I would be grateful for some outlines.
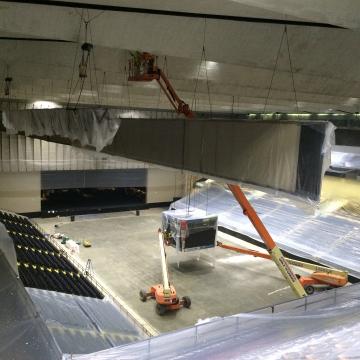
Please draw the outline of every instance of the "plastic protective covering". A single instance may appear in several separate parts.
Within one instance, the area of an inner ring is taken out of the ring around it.
[[[239,359],[253,360],[262,359],[356,359],[360,353],[360,288],[358,284],[337,290],[333,290],[306,298],[283,304],[278,308],[279,312],[272,314],[269,308],[257,313],[241,314],[205,323],[186,329],[156,337],[137,343],[85,356],[72,356],[73,360],[111,360],[120,359],[124,360],[157,359],[202,359],[206,360]]]
[[[4,254],[0,251],[0,358],[6,360],[10,359],[23,360],[56,360],[62,358],[61,353],[42,319],[38,315],[35,308],[22,284],[10,266]]]
[[[3,113],[3,123],[7,131],[16,132],[23,131],[26,135],[43,136],[51,136],[53,141],[64,142],[68,139],[80,141],[83,146],[88,145],[94,146],[98,151],[102,150],[111,154],[146,162],[190,171],[208,176],[245,182],[289,192],[317,200],[320,194],[322,177],[330,162],[330,146],[334,138],[334,126],[327,122],[297,121],[299,122],[258,120],[244,121],[236,119],[229,120],[213,118],[209,119],[150,119],[119,118],[123,115],[121,109],[80,109],[76,110],[56,109],[46,110],[22,110]],[[121,131],[118,129],[121,121]]]
[[[217,216],[207,216],[202,211],[189,213],[185,210],[170,210],[162,213],[162,228],[169,236],[170,245],[174,247],[179,251],[183,252],[215,247],[217,227]]]
[[[59,347],[63,353],[70,354],[89,353],[140,340],[145,337],[136,326],[132,323],[109,301],[42,290],[31,288],[26,289],[39,312],[41,317],[45,322]]]
[[[13,271],[18,275],[17,259],[16,252],[14,247],[14,243],[12,239],[9,235],[7,231],[5,226],[0,222],[0,250],[5,256]]]
[[[19,172],[48,171],[87,170],[149,168],[148,164],[115,156],[105,154],[83,148],[26,137],[22,135],[9,135],[4,132],[0,132],[0,171],[7,172]]]
[[[336,168],[345,169],[353,169],[360,170],[360,147],[350,146],[334,146],[331,152],[331,166]]]
[[[283,249],[293,254],[329,265],[346,269],[355,276],[360,276],[360,263],[359,259],[360,247],[360,219],[349,215],[345,217],[340,214],[323,211],[316,211],[306,202],[294,196],[279,192],[272,192],[263,188],[247,187],[241,187],[268,230],[278,245]],[[224,185],[213,184],[204,184],[202,188],[194,190],[190,199],[191,210],[198,212],[202,210],[204,214],[211,214],[218,215],[218,225],[235,232],[244,238],[248,237],[263,245],[263,243],[250,221],[243,213],[241,208],[229,190]],[[177,209],[187,209],[189,202],[188,196],[179,200],[171,206]]]
[[[2,118],[3,126],[7,129],[7,133],[11,133],[15,134],[20,131],[25,133],[26,136],[59,136],[63,138],[67,138],[73,141],[78,140],[82,146],[89,145],[95,147],[97,151],[101,151],[105,146],[110,144],[119,128],[121,122],[117,109],[79,109],[75,110],[61,109],[43,109],[41,110],[21,110],[8,112],[8,111],[3,112]]]

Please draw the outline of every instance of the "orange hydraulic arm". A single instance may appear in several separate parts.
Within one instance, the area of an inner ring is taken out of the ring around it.
[[[133,58],[129,62],[129,74],[128,81],[151,81],[156,80],[159,84],[161,88],[164,92],[171,104],[177,112],[185,115],[186,117],[191,118],[194,116],[193,112],[190,110],[189,105],[179,98],[175,90],[164,73],[155,63],[155,56],[151,54],[145,52],[141,53],[137,52],[138,53],[133,54]]]
[[[264,242],[271,257],[295,293],[300,297],[306,296],[305,290],[293,272],[276,244],[253,208],[242,191],[239,185],[228,184],[229,188],[242,208],[244,213],[250,220]],[[163,72],[159,69],[155,63],[156,59],[154,55],[144,52],[137,52],[132,54],[132,58],[129,62],[129,81],[148,81],[157,80],[162,89],[177,112],[185,114],[188,118],[192,118],[193,114],[188,105],[179,98]]]
[[[251,222],[261,238],[264,242],[271,257],[295,293],[300,297],[306,296],[306,292],[296,276],[293,272],[278,246],[276,244],[260,219],[256,212],[247,199],[245,195],[241,189],[239,185],[228,184],[228,186],[231,191],[243,210],[244,215],[248,217]]]
[[[270,260],[272,259],[270,255],[265,253],[260,252],[255,250],[239,248],[235,246],[225,244],[221,242],[217,241],[217,246],[218,246],[225,249],[240,253],[242,254],[249,255],[256,257],[264,258],[265,259]]]
[[[292,259],[286,258],[286,261],[291,265],[313,271],[310,277],[298,276],[297,277],[302,284],[308,282],[309,278],[312,284],[316,283],[314,280],[317,280],[318,284],[325,284],[337,287],[345,286],[348,282],[348,273],[345,271],[314,264]],[[241,248],[223,243],[218,241],[216,246],[239,253],[269,260],[272,260],[272,257],[268,254],[264,253],[254,250]]]

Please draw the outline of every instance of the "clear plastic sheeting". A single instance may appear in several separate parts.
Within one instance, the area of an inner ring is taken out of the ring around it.
[[[360,220],[350,215],[345,217],[334,212],[316,211],[304,201],[288,194],[268,191],[263,188],[243,187],[244,192],[277,244],[283,249],[295,255],[314,260],[327,265],[346,269],[354,276],[360,277]],[[205,185],[191,194],[190,203],[192,211],[202,210],[204,214],[209,213],[218,215],[218,225],[231,230],[244,237],[248,237],[263,244],[258,234],[229,190],[221,185],[214,183]],[[189,201],[188,197],[179,200],[172,204],[173,209],[187,209]]]
[[[124,359],[128,360],[157,359],[196,359],[200,360],[244,359],[248,360],[269,359],[333,359],[357,358],[360,352],[360,288],[359,284],[331,291],[283,304],[283,311],[276,313],[256,313],[242,314],[215,320],[186,329],[163,335],[133,344],[83,356],[72,356],[73,360],[107,360]]]
[[[59,347],[63,353],[72,354],[89,353],[140,340],[144,338],[140,330],[136,327],[109,301],[66,294],[31,288],[27,288],[28,293],[35,304],[39,312],[41,317],[45,322]]]
[[[92,146],[99,152],[107,145],[111,144],[114,137],[121,123],[119,110],[113,109],[78,109],[74,110],[64,109],[38,109],[36,110],[30,110],[4,111],[2,117],[2,122],[8,133],[15,134],[19,132],[24,132],[26,136],[59,136],[63,138],[67,138],[73,141],[78,140],[82,146]]]
[[[6,360],[14,359],[19,360],[58,360],[62,358],[61,353],[43,321],[38,315],[34,305],[17,276],[10,266],[3,253],[0,250],[0,358]]]
[[[178,251],[183,252],[215,247],[217,227],[217,216],[209,215],[204,215],[201,211],[198,213],[189,213],[185,210],[170,210],[162,213],[162,230],[166,232],[171,246],[175,247]]]
[[[336,168],[345,169],[353,169],[360,170],[360,147],[350,146],[334,146],[331,152],[331,166]]]
[[[0,222],[0,250],[5,256],[13,271],[18,275],[18,271],[17,260],[16,252],[14,247],[14,243],[12,239],[9,235],[7,231],[5,226]]]
[[[9,135],[4,132],[0,132],[0,172],[22,172],[45,171],[83,170],[122,169],[149,168],[148,164],[143,163],[133,160],[126,159],[121,157],[109,155],[91,150],[76,147],[23,136],[24,135]]]

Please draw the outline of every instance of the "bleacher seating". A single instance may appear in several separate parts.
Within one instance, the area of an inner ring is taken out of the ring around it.
[[[103,295],[94,287],[84,275],[79,273],[69,260],[59,252],[57,248],[49,241],[42,234],[27,218],[6,212],[0,211],[0,222],[3,223],[14,242],[17,258],[19,274],[22,281],[25,287],[32,287],[40,289],[56,291],[71,294],[103,299]]]

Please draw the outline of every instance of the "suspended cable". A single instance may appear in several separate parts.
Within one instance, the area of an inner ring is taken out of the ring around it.
[[[130,95],[129,85],[127,73],[128,73],[126,64],[125,63],[124,70],[124,80],[123,85],[125,86],[128,99],[128,105],[127,103],[129,110],[131,106]]]
[[[127,68],[125,64],[125,79],[127,92],[128,98],[128,106],[130,111],[131,107],[131,103],[130,88],[129,83],[128,76],[126,76],[127,72]],[[132,111],[131,113],[130,112],[132,118]]]
[[[208,196],[209,188],[209,184],[210,183],[206,182],[206,215],[208,215]]]
[[[186,190],[188,195],[187,198],[187,206],[186,204],[187,215],[189,215],[190,209],[191,196],[192,184],[192,180],[193,176],[191,174],[189,177],[188,185],[187,183],[187,188]]]
[[[101,16],[105,11],[104,9],[103,11],[102,11],[99,13],[95,15],[91,18],[90,17],[89,21],[92,21]]]
[[[295,101],[297,114],[298,120],[299,118],[299,109],[297,95],[295,84],[294,76],[293,67],[292,61],[290,48],[288,36],[287,26],[285,25],[286,42],[287,44],[288,56],[290,69],[292,81],[293,90],[294,94]]]
[[[109,104],[107,93],[108,93],[105,88],[106,86],[106,73],[104,70],[103,77],[103,90],[102,88],[103,97],[105,97],[105,102],[106,106],[110,105]],[[105,96],[104,95],[105,93]]]
[[[193,95],[193,97],[191,105],[191,109],[195,109],[196,111],[196,97],[198,84],[201,68],[202,59],[202,55],[201,54],[201,58],[200,62],[196,79],[195,84]]]
[[[75,68],[76,64],[77,56],[79,49],[80,37],[83,19],[83,13],[84,11],[82,9],[78,33],[77,40],[76,45],[77,43],[76,50],[73,65],[71,78],[70,83],[69,93],[67,105],[66,107],[68,108],[71,100],[72,86],[75,72]],[[75,87],[76,89],[76,86]]]
[[[98,102],[100,105],[100,99],[99,88],[97,76],[96,71],[95,53],[94,49],[92,52],[93,61],[94,71],[94,72],[96,87]],[[92,32],[91,23],[89,23],[89,29],[91,42],[93,45],[93,37]],[[89,17],[89,13],[88,11],[88,15]],[[91,69],[90,70],[91,72]]]
[[[160,101],[162,90],[160,86],[159,88],[157,103],[156,112],[155,116],[157,120],[158,117],[158,112],[160,105]],[[167,57],[165,56],[164,55],[163,66],[162,68],[165,75],[168,76],[167,65]]]
[[[192,108],[194,107],[194,103],[196,103],[196,97],[198,84],[200,75],[201,67],[203,61],[204,51],[205,42],[206,26],[206,19],[204,19],[203,39],[202,44],[202,51],[199,65],[197,74],[194,88],[193,97],[191,105],[191,109]]]
[[[278,62],[280,55],[284,37],[286,29],[286,27],[285,26],[281,37],[281,39],[280,44],[278,49],[275,63],[271,78],[264,106],[263,114],[265,115],[271,90],[274,78],[277,68]]]
[[[78,48],[75,54],[72,72],[72,77],[71,77],[69,94],[67,106],[68,108],[71,101],[71,96],[73,92],[75,93],[77,87],[80,81],[80,88],[76,103],[75,108],[77,107],[80,101],[84,88],[86,79],[89,73],[90,88],[91,94],[95,104],[100,104],[100,91],[96,71],[96,67],[95,56],[93,48],[93,38],[92,33],[91,22],[95,17],[91,18],[88,9],[87,11],[87,19],[86,21],[84,13],[82,10],[81,16],[78,37],[78,43],[79,45],[82,25],[82,22],[84,22],[84,42],[81,47],[82,54],[79,66],[79,76],[74,88],[73,89],[73,85]],[[94,75],[96,87],[97,97],[97,101],[94,94],[92,74],[92,65],[93,67]],[[89,35],[91,42],[88,42]],[[75,12],[79,15],[78,11]]]
[[[93,82],[91,68],[91,58],[90,56],[88,63],[89,61],[89,67],[90,71],[89,72],[90,88],[91,95],[94,103],[96,105],[97,102],[96,99],[94,92],[93,86]]]

